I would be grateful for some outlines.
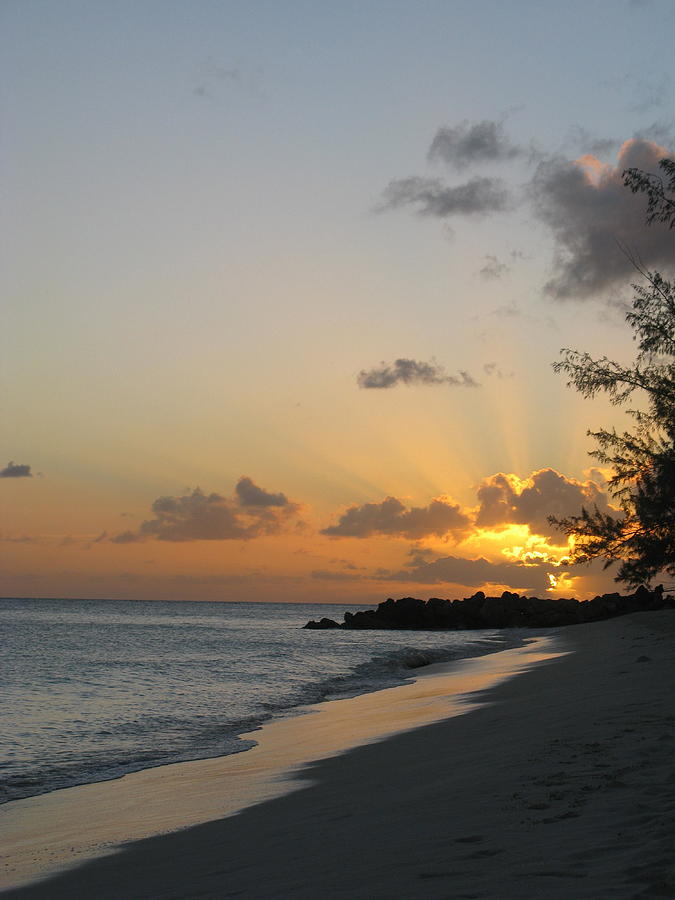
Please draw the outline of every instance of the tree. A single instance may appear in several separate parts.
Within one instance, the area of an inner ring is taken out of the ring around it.
[[[650,225],[656,222],[663,222],[670,228],[675,227],[675,199],[667,195],[666,191],[675,192],[675,160],[664,158],[659,163],[659,167],[664,174],[663,178],[659,175],[645,172],[636,168],[627,169],[623,173],[624,185],[630,188],[633,193],[642,192],[647,194],[648,201],[646,221]]]
[[[595,360],[588,354],[566,349],[561,352],[563,359],[552,366],[556,372],[564,372],[569,378],[568,383],[589,399],[604,391],[613,405],[624,405],[637,393],[646,397],[647,409],[627,409],[635,421],[634,427],[620,434],[616,430],[589,432],[598,445],[591,455],[614,470],[608,486],[622,509],[619,517],[583,509],[580,515],[562,519],[551,517],[550,521],[574,539],[572,562],[583,563],[598,558],[606,559],[605,567],[620,561],[616,580],[635,586],[649,581],[661,571],[675,576],[675,285],[657,272],[651,272],[635,261],[636,268],[645,282],[633,285],[635,292],[631,311],[625,316],[639,348],[635,362],[627,368],[605,357]],[[646,193],[648,198],[647,223],[665,223],[672,229],[675,225],[675,201],[665,191],[675,191],[675,160],[665,159],[658,164],[666,176],[666,183],[658,176],[632,169],[624,171],[624,184],[633,191]]]

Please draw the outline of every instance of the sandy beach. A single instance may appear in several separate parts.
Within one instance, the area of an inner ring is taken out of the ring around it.
[[[100,785],[92,785],[6,805],[0,820],[5,836],[5,884],[28,879],[31,863],[51,841],[54,865],[63,865],[69,847],[125,843],[123,848],[37,882],[5,891],[6,898],[377,898],[619,898],[675,896],[675,696],[673,691],[675,613],[662,611],[566,628],[521,650],[504,651],[449,670],[425,672],[411,685],[323,705],[326,711],[274,723],[256,734],[260,748],[232,757],[171,766]],[[224,803],[220,794],[236,782],[241,792]],[[183,829],[151,838],[142,834],[175,828]]]

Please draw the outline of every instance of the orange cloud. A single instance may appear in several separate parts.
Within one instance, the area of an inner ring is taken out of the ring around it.
[[[514,474],[498,473],[487,478],[480,484],[477,493],[479,505],[474,523],[479,527],[499,529],[511,524],[527,525],[531,532],[548,537],[561,533],[548,523],[548,516],[563,517],[580,513],[582,506],[592,508],[596,507],[605,513],[619,512],[610,505],[608,494],[594,480],[580,481],[565,476],[550,467],[533,472],[528,478],[522,480]]]

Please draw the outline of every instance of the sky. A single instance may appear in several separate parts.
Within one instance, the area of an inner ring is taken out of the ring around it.
[[[468,0],[371,2],[176,0],[5,0],[0,6],[0,64],[2,219],[1,265],[0,596],[370,603],[401,595],[458,597],[510,589],[537,595],[586,597],[614,588],[611,568],[569,566],[567,540],[546,518],[577,513],[583,504],[612,511],[604,471],[589,456],[588,428],[629,426],[623,410],[577,395],[551,367],[566,346],[629,363],[635,348],[624,319],[636,274],[628,255],[667,275],[673,268],[672,237],[662,226],[645,227],[645,198],[622,187],[621,172],[632,165],[651,172],[674,148],[673,0]]]

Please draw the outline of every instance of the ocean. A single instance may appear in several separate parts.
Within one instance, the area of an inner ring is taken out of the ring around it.
[[[340,620],[346,607],[321,604],[163,602],[33,599],[0,599],[0,641],[2,646],[0,728],[0,803],[74,785],[107,780],[134,771],[180,761],[225,755],[248,750],[256,741],[240,737],[273,717],[301,714],[307,704],[369,692],[409,680],[416,669],[432,663],[493,652],[522,642],[518,631],[441,632],[302,630],[307,619],[327,616]]]

